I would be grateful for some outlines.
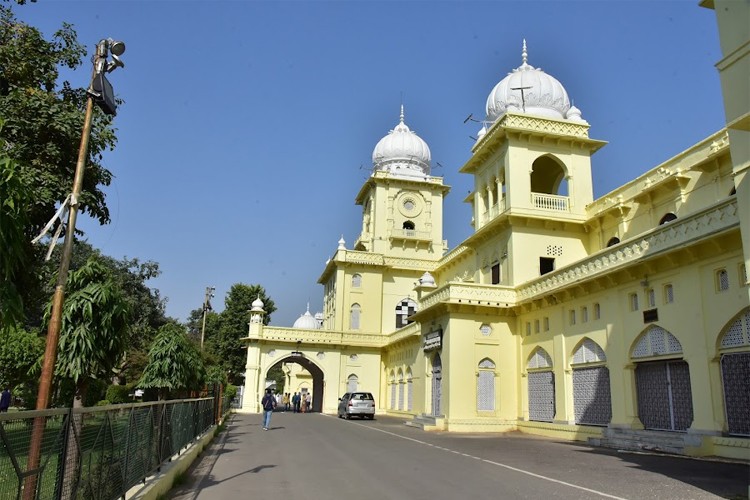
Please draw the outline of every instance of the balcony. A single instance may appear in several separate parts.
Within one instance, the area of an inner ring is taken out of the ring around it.
[[[401,229],[395,228],[390,231],[390,238],[393,239],[414,240],[419,241],[431,241],[431,235],[429,231],[420,231],[412,229]]]
[[[480,220],[482,225],[485,225],[505,210],[505,198],[499,200],[496,204],[491,207],[481,215]]]
[[[560,212],[569,212],[570,210],[569,197],[540,193],[532,193],[532,206],[537,209]]]

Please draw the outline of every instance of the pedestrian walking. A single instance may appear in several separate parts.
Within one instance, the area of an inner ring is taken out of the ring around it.
[[[272,393],[271,389],[267,389],[265,395],[261,401],[261,405],[264,411],[263,418],[263,430],[268,430],[270,425],[271,416],[276,406],[276,401]]]
[[[307,393],[305,397],[306,401],[306,404],[308,413],[312,412],[312,407],[311,394],[309,393]]]
[[[307,411],[307,401],[305,393],[301,394],[301,413],[306,413]]]
[[[299,393],[295,392],[292,398],[293,410],[294,413],[299,413],[300,411],[300,397]]]
[[[290,397],[289,393],[284,393],[283,400],[284,410],[287,411],[289,410],[290,404]]]
[[[11,402],[11,395],[10,391],[7,386],[0,395],[0,412],[7,412],[10,406]]]

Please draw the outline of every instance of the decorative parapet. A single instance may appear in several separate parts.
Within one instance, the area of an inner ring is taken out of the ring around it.
[[[670,181],[681,181],[687,179],[687,173],[693,170],[700,171],[706,160],[728,147],[728,136],[725,129],[714,134],[687,150],[673,157],[618,188],[589,204],[586,208],[589,217],[594,217],[614,207],[626,206],[631,202],[636,200],[645,193]]]
[[[517,300],[516,292],[513,288],[497,285],[490,285],[450,282],[430,294],[423,297],[420,303],[420,310],[424,310],[432,307],[440,303],[483,305],[494,307],[510,307],[515,305]]]
[[[473,249],[465,245],[460,245],[445,255],[443,257],[439,262],[436,269],[440,268],[451,263],[468,252],[473,252]]]
[[[506,113],[505,117],[501,119],[501,125],[506,128],[521,129],[549,134],[550,133],[558,135],[572,136],[585,138],[589,138],[589,125],[585,124],[572,122],[565,120],[557,120],[546,118],[536,118],[529,115]]]
[[[306,344],[347,345],[353,345],[363,347],[371,347],[378,348],[383,347],[386,343],[386,338],[378,334],[354,333],[316,329],[312,330],[295,328],[273,327],[265,326],[261,338],[263,340],[269,340],[277,342],[288,342],[293,345],[299,342]]]
[[[676,249],[739,225],[736,198],[731,197],[692,215],[676,219],[631,239],[601,251],[574,264],[549,273],[518,288],[518,301],[533,299],[538,295],[553,292],[583,280],[587,280],[610,273],[614,270],[625,267],[638,260]]]
[[[427,260],[396,257],[384,257],[384,263],[387,267],[403,269],[412,269],[424,271],[431,271],[436,267],[436,262]]]
[[[387,338],[387,344],[393,344],[408,338],[421,336],[421,327],[420,323],[414,322],[390,334]]]
[[[343,262],[361,264],[382,266],[384,263],[383,255],[379,254],[366,252],[347,250],[344,255]]]

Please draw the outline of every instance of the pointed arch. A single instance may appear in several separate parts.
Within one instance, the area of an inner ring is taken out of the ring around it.
[[[660,219],[659,226],[677,219],[677,217],[674,213],[670,212],[666,214]]]
[[[722,330],[718,338],[718,343],[719,349],[727,349],[743,347],[750,347],[750,307],[747,307],[739,313],[731,320],[727,324]]]
[[[665,329],[657,325],[652,325],[639,335],[634,342],[631,351],[631,359],[682,354],[683,350],[681,344],[677,338]]]
[[[595,342],[586,336],[576,346],[573,352],[571,364],[577,364],[575,365],[600,362],[604,362],[607,360],[603,349]]]
[[[553,366],[552,360],[546,350],[541,347],[537,347],[532,353],[529,357],[527,363],[527,369],[537,369],[552,368]]]
[[[411,368],[407,366],[405,377],[406,375],[407,393],[407,404],[406,411],[412,411],[413,407],[413,376]]]
[[[483,358],[479,363],[478,365],[480,369],[495,369],[496,366],[494,362],[489,358]]]
[[[358,376],[353,373],[348,376],[347,381],[347,392],[353,392],[357,391],[358,385]]]

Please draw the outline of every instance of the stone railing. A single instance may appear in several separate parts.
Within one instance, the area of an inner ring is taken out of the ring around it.
[[[553,211],[568,212],[569,210],[569,198],[566,196],[562,196],[540,193],[536,193],[532,192],[532,204],[535,208],[540,209]]]
[[[374,265],[383,265],[383,256],[379,254],[373,254],[373,253],[350,250],[346,250],[345,256],[344,258],[345,262]]]
[[[530,299],[540,294],[563,288],[581,280],[594,278],[630,264],[635,261],[680,247],[724,231],[739,224],[736,198],[730,197],[700,212],[681,218],[676,219],[640,235],[603,250],[570,266],[565,267],[547,274],[518,288],[518,300]]]
[[[431,240],[431,235],[429,231],[420,231],[412,229],[403,229],[395,228],[390,231],[390,237],[393,238],[414,239],[417,240]]]
[[[502,118],[502,123],[505,127],[550,133],[588,138],[589,124],[576,123],[565,120],[560,120],[537,118],[528,115],[509,113]]]
[[[265,326],[261,338],[263,340],[279,342],[287,342],[293,344],[300,342],[307,344],[350,345],[369,347],[381,347],[386,344],[386,338],[379,334],[369,333],[354,333],[324,330],[313,330],[294,328],[275,327]]]
[[[501,199],[494,205],[488,210],[484,212],[480,218],[481,225],[484,225],[496,217],[505,210],[505,198]]]
[[[421,310],[427,309],[441,303],[451,303],[455,304],[460,303],[478,305],[484,305],[494,307],[509,307],[515,305],[517,300],[514,288],[498,285],[490,285],[467,283],[460,283],[450,282],[422,298],[420,302]]]

